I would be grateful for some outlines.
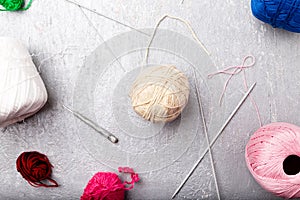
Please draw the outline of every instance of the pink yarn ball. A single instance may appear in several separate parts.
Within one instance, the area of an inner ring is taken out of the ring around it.
[[[81,195],[81,200],[103,200],[101,199],[110,200],[124,200],[125,191],[124,189],[125,187],[119,178],[115,173],[105,172],[97,172],[92,178],[87,185],[82,196]]]
[[[81,198],[81,200],[124,200],[125,191],[126,191],[130,190],[134,188],[135,183],[139,181],[139,177],[137,173],[135,173],[133,169],[128,167],[119,167],[117,171],[121,172],[132,175],[131,176],[131,182],[125,181],[123,184],[122,182],[119,178],[117,174],[108,172],[100,172],[96,173],[88,183]]]
[[[263,188],[278,196],[286,198],[300,198],[300,127],[286,123],[272,123],[258,129],[252,136],[246,147],[245,157],[248,168],[255,179]]]

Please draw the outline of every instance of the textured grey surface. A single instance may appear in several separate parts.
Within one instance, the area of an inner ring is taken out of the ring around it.
[[[41,75],[49,92],[49,100],[46,106],[36,115],[22,123],[11,126],[0,133],[0,183],[0,199],[78,199],[91,176],[98,171],[113,171],[108,166],[103,164],[91,152],[90,146],[81,140],[83,133],[78,127],[79,122],[62,108],[61,104],[72,105],[75,86],[81,67],[85,65],[86,57],[105,41],[131,29],[108,19],[85,10],[61,0],[34,0],[32,6],[28,11],[15,13],[4,12],[0,13],[0,35],[18,38],[27,46],[36,65],[41,67]],[[218,69],[228,66],[241,64],[244,55],[253,54],[257,59],[256,66],[246,71],[249,83],[256,81],[257,85],[253,93],[261,112],[263,124],[278,121],[283,121],[300,125],[299,111],[300,107],[298,99],[300,98],[299,82],[300,76],[298,63],[300,62],[299,35],[281,30],[276,30],[251,16],[249,1],[219,0],[212,1],[208,0],[199,1],[187,0],[180,4],[181,0],[126,1],[118,0],[103,1],[89,0],[78,0],[78,2],[101,13],[138,29],[153,28],[157,20],[166,13],[181,17],[189,21],[202,41],[211,53],[210,58]],[[256,115],[251,104],[248,100],[236,115],[217,142],[213,149],[218,180],[222,199],[277,199],[272,195],[266,192],[256,183],[247,170],[244,160],[244,148],[250,136],[259,126]],[[194,142],[182,156],[170,165],[162,169],[141,174],[141,181],[127,196],[131,199],[169,199],[198,157],[200,144],[204,145],[204,138],[197,134]],[[33,188],[16,172],[15,160],[22,151],[35,150],[47,154],[54,167],[53,178],[60,184],[60,188]],[[208,156],[203,161],[177,197],[179,199],[216,199],[216,193]],[[241,75],[233,79],[225,96],[223,117],[228,116],[244,93]],[[161,28],[172,30],[190,37],[184,26],[174,21],[164,21]],[[97,116],[97,122],[107,128],[113,128],[105,116]],[[141,147],[132,147],[131,151],[149,151],[146,145]],[[140,162],[141,169],[149,164]]]

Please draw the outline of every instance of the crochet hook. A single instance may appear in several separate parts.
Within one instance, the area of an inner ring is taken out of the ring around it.
[[[87,118],[79,113],[74,111],[68,107],[64,105],[63,106],[64,108],[70,112],[76,117],[92,128],[106,138],[111,142],[114,143],[118,143],[118,138],[108,131],[101,127],[96,124],[92,121]]]

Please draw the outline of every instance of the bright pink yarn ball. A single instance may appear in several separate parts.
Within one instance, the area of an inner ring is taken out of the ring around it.
[[[134,188],[135,183],[139,181],[139,174],[135,173],[133,169],[128,167],[120,167],[119,166],[118,171],[126,174],[130,174],[131,179],[130,183],[129,181],[125,181],[122,183],[117,174],[108,172],[100,172],[96,173],[88,183],[81,198],[81,200],[124,200],[125,191],[128,191]]]
[[[300,198],[300,131],[300,127],[286,123],[272,123],[258,129],[251,137],[246,147],[245,157],[248,168],[255,179],[263,188],[278,196],[286,198]]]
[[[104,200],[102,199],[109,200],[124,200],[125,190],[124,191],[125,186],[124,185],[119,178],[115,173],[105,172],[97,172],[92,178],[87,185],[82,196],[81,195],[81,200]]]

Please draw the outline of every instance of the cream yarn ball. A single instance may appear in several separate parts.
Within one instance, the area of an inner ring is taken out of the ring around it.
[[[136,79],[133,84],[130,92],[130,96],[133,108],[137,114],[143,117],[143,118],[152,122],[168,122],[172,121],[178,117],[186,105],[188,101],[189,95],[189,85],[188,78],[180,71],[174,66],[156,66],[154,67],[149,67],[145,69],[140,73]]]

